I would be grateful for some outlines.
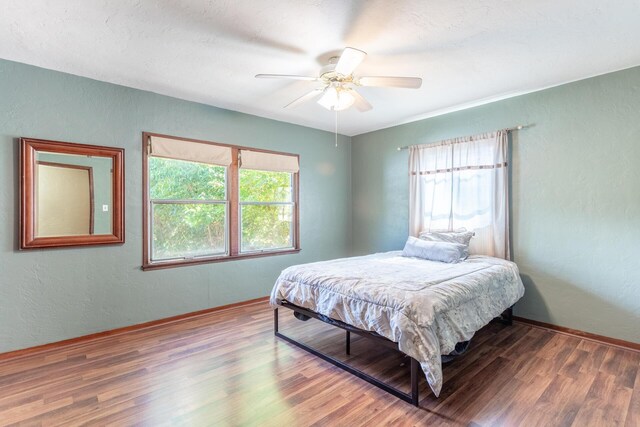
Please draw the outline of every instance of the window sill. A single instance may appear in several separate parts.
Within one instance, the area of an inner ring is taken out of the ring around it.
[[[175,260],[163,262],[144,263],[141,268],[145,271],[196,265],[231,261],[238,260],[290,254],[300,253],[301,249],[287,249],[285,250],[281,250],[264,252],[246,253],[248,254],[229,255],[214,257],[197,259],[181,260],[177,261]]]

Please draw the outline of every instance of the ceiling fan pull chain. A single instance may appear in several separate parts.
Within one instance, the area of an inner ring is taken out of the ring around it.
[[[336,110],[334,110],[335,116],[335,146],[337,149],[338,145],[338,111]]]

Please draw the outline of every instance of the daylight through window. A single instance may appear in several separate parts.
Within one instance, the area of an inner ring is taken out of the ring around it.
[[[197,141],[179,139],[144,133],[146,151],[145,162],[145,244],[143,268],[155,268],[289,252],[299,250],[297,193],[298,171],[298,157],[294,155],[269,152]]]

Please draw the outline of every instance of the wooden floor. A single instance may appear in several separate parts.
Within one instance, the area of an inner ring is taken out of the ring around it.
[[[0,425],[150,425],[220,426],[263,425],[283,426],[332,425],[409,425],[640,426],[640,353],[633,352],[521,324],[509,327],[493,323],[475,335],[470,352],[444,368],[445,385],[439,399],[433,397],[422,378],[420,409],[401,401],[371,385],[273,336],[271,309],[264,303],[209,314],[188,320],[109,337],[0,362]],[[353,337],[350,363],[408,390],[408,369],[401,354],[375,347],[368,339]],[[344,359],[344,332],[315,321],[301,322],[281,308],[281,330]]]

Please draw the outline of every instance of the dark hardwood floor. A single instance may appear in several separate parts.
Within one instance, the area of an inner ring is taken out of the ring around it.
[[[492,323],[476,334],[469,352],[444,368],[445,385],[439,399],[434,398],[421,378],[421,400],[419,409],[399,400],[369,384],[273,336],[271,309],[265,302],[139,330],[0,361],[0,425],[147,425],[224,426],[259,425],[288,426],[327,425],[356,426],[360,425],[587,426],[640,426],[640,353],[521,324],[510,327]],[[315,321],[300,322],[287,310],[281,310],[281,330],[326,352],[349,360],[353,365],[407,390],[409,386],[408,365],[402,355],[376,346],[368,340],[353,335],[351,356],[344,355],[344,332]]]

